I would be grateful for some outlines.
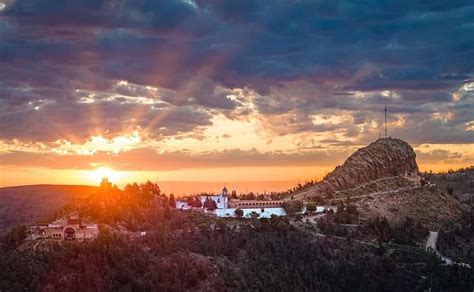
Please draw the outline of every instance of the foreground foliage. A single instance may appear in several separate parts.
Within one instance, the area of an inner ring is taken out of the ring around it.
[[[455,289],[468,291],[474,288],[474,279],[470,270],[465,268],[444,266],[435,256],[415,247],[388,245],[373,246],[329,237],[321,238],[296,229],[283,218],[260,219],[255,222],[230,220],[212,220],[193,213],[184,214],[173,210],[168,214],[165,208],[158,208],[154,228],[143,238],[135,240],[126,240],[104,229],[97,241],[88,243],[66,243],[53,251],[20,251],[17,247],[4,244],[0,255],[0,290],[110,290],[143,291],[223,290],[278,291],[288,290],[353,291],[374,291],[378,290],[397,291],[420,290],[430,287],[435,290]]]
[[[168,201],[154,184],[128,186],[123,193],[115,190],[107,194],[96,194],[86,201],[74,204],[81,213],[101,222],[101,233],[96,241],[88,243],[48,241],[24,242],[25,228],[17,228],[1,240],[0,251],[0,291],[68,291],[72,290],[95,291],[184,291],[188,290],[231,291],[406,291],[431,289],[435,291],[449,290],[470,291],[474,288],[474,277],[472,271],[464,267],[443,265],[436,256],[414,246],[385,243],[366,243],[347,237],[316,236],[313,232],[296,229],[286,218],[274,217],[270,219],[217,219],[170,209]],[[368,232],[372,232],[374,237],[391,239],[396,238],[396,232],[379,219]],[[129,238],[117,234],[116,225],[124,226],[132,231],[147,230],[146,236]],[[411,236],[400,238],[405,241],[424,233],[420,229],[400,229]]]

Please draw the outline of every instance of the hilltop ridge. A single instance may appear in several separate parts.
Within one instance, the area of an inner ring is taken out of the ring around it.
[[[379,139],[365,147],[360,148],[349,157],[342,165],[338,166],[320,182],[293,194],[293,198],[308,200],[318,197],[323,197],[329,205],[344,199],[350,198],[363,214],[368,217],[378,216],[385,217],[392,223],[398,223],[408,217],[433,229],[438,229],[450,222],[459,222],[468,208],[460,202],[453,196],[449,195],[445,189],[440,188],[433,184],[421,184],[421,178],[418,174],[418,167],[414,150],[408,143],[400,139],[390,137]]]
[[[354,153],[341,165],[336,167],[334,171],[328,174],[321,183],[316,186],[322,191],[338,191],[353,188],[359,185],[373,181],[381,178],[402,175],[406,173],[411,173],[418,172],[418,166],[416,162],[416,155],[412,147],[406,142],[400,139],[388,137],[390,138],[381,138],[365,147],[359,149]]]

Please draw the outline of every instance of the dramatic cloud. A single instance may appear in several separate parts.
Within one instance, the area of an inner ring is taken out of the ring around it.
[[[44,167],[56,169],[72,169],[89,170],[101,165],[106,165],[118,170],[138,170],[142,171],[153,170],[175,170],[189,168],[243,167],[250,166],[311,166],[317,164],[321,166],[332,166],[335,161],[341,161],[350,153],[341,150],[328,152],[320,150],[315,150],[304,153],[296,153],[288,154],[277,152],[260,153],[255,149],[247,151],[236,149],[195,154],[185,151],[157,153],[154,149],[142,148],[119,153],[115,155],[111,155],[105,152],[99,152],[91,156],[77,155],[40,154],[24,152],[13,152],[5,154],[0,154],[0,164],[7,166]]]
[[[377,138],[383,127],[383,109],[386,104],[389,112],[389,134],[416,144],[474,144],[474,61],[474,5],[472,1],[342,1],[184,0],[155,1],[145,0],[68,0],[60,1],[38,0],[4,0],[0,14],[0,139],[4,143],[54,143],[61,139],[75,144],[86,143],[93,135],[109,138],[136,132],[146,141],[136,147],[144,149],[164,140],[194,139],[195,147],[208,148],[223,164],[232,162],[224,157],[236,157],[234,152],[217,153],[210,146],[214,140],[236,143],[239,135],[244,140],[251,134],[260,136],[258,153],[269,153],[262,148],[277,144],[288,153],[302,148],[297,137],[311,135],[323,145],[313,142],[310,147],[340,147],[347,151],[355,145],[362,145]],[[243,126],[215,130],[215,122],[220,116]],[[248,158],[263,164],[265,159],[281,160],[273,155],[248,156],[239,157],[244,161]],[[24,152],[15,152],[14,158],[19,161]],[[310,161],[317,161],[311,154],[302,153]],[[191,165],[196,161],[182,158]],[[175,151],[185,151],[177,144]],[[428,159],[442,153],[431,153]],[[316,156],[323,162],[325,156]],[[289,155],[288,159],[300,159]],[[212,163],[212,156],[206,157]]]

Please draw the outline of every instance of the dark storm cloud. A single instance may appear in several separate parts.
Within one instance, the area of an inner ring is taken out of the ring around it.
[[[473,132],[466,130],[466,124],[473,120],[472,89],[457,93],[463,97],[453,102],[452,95],[474,79],[474,4],[470,1],[308,1],[264,0],[224,1],[208,0],[186,1],[116,0],[112,1],[76,0],[53,1],[43,0],[6,1],[6,7],[0,14],[0,112],[1,138],[43,140],[55,139],[64,134],[56,129],[59,124],[68,129],[76,129],[78,136],[85,137],[100,130],[114,133],[134,127],[150,128],[157,136],[189,131],[210,124],[211,113],[222,112],[231,118],[250,111],[243,109],[242,101],[228,99],[232,88],[246,88],[256,91],[255,105],[261,119],[280,134],[303,132],[329,132],[344,126],[348,138],[368,134],[354,126],[372,122],[385,103],[389,105],[391,114],[406,114],[409,126],[393,134],[428,143],[472,143]],[[311,115],[322,113],[333,114],[341,110],[352,112],[354,117],[351,124],[339,125],[333,124],[313,125]],[[156,111],[156,105],[134,103],[128,98],[138,96],[165,102],[168,110]],[[100,102],[96,104],[81,104],[76,89],[93,93]],[[433,113],[451,113],[448,121],[432,121]],[[137,111],[142,114],[135,122],[128,122]],[[93,111],[102,113],[90,120]],[[128,80],[127,84],[117,85],[119,80]],[[145,86],[158,87],[158,93]]]

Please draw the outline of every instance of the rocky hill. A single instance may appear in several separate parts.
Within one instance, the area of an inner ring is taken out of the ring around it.
[[[298,199],[310,200],[314,195],[333,199],[327,199],[327,204],[336,204],[342,200],[349,198],[356,204],[363,217],[369,217],[378,216],[385,217],[392,223],[402,222],[406,217],[410,217],[434,230],[436,230],[449,223],[460,221],[464,214],[469,211],[469,206],[463,204],[453,196],[448,194],[445,188],[440,188],[434,185],[422,185],[406,178],[405,173],[419,172],[416,160],[416,155],[412,147],[404,141],[394,138],[382,138],[356,151],[341,165],[325,177],[323,181],[292,195]]]
[[[386,177],[391,177],[405,174],[405,172],[418,172],[418,167],[416,161],[416,155],[413,149],[409,144],[402,140],[394,138],[382,138],[377,140],[369,145],[358,150],[354,153],[345,161],[343,165],[336,167],[334,171],[328,174],[323,181],[318,187],[324,191],[336,191],[353,188],[362,184],[378,179]]]

